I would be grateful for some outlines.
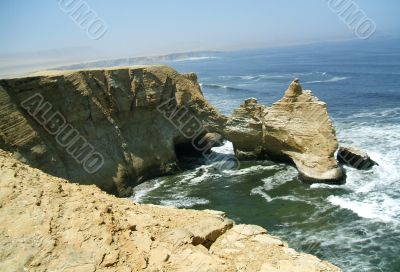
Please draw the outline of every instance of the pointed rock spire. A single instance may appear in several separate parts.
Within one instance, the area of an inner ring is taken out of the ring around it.
[[[300,95],[301,95],[303,90],[301,84],[300,86],[299,79],[297,78],[292,81],[292,82],[289,86],[285,93],[285,97],[291,98],[296,97]]]

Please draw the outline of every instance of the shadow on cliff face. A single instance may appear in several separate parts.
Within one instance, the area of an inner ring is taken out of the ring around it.
[[[221,135],[217,133],[209,133],[204,134],[200,135],[190,141],[181,142],[174,145],[174,149],[179,169],[186,170],[193,169],[201,165],[212,163],[221,162],[225,160],[229,159],[228,156],[217,156],[217,154],[211,150],[214,147],[219,147],[223,145],[225,141]],[[233,158],[233,155],[229,156]]]
[[[183,143],[175,144],[174,149],[176,156],[178,165],[181,170],[190,169],[194,168],[198,165],[203,163],[204,159],[201,152],[200,152],[194,148],[191,142],[185,142]]]

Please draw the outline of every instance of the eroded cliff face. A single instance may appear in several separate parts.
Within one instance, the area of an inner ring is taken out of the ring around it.
[[[298,82],[293,82],[283,98],[271,107],[260,106],[255,99],[247,100],[229,119],[221,114],[204,99],[195,74],[182,75],[167,66],[139,66],[78,71],[46,72],[23,78],[0,80],[0,148],[13,152],[15,157],[50,174],[83,184],[96,184],[105,191],[121,196],[131,195],[132,187],[149,178],[172,173],[177,170],[176,146],[185,150],[194,146],[200,153],[207,150],[208,143],[201,138],[209,132],[218,132],[233,143],[238,159],[267,159],[294,162],[305,181],[339,182],[344,178],[333,154],[337,148],[337,140],[324,103],[319,101],[309,92],[304,92]]]
[[[211,106],[204,99],[195,74],[182,75],[167,66],[136,67],[80,71],[46,72],[34,76],[0,81],[0,148],[12,151],[17,158],[50,174],[84,184],[95,184],[108,192],[122,196],[130,195],[132,187],[146,179],[174,172],[177,168],[176,164],[175,145],[191,141],[195,133],[205,134],[207,130],[221,131],[226,118],[222,116]]]
[[[258,104],[256,99],[248,99],[240,106],[228,120],[225,130],[225,136],[234,143],[236,156],[240,159],[267,159],[279,161],[293,162],[296,166],[303,181],[310,182],[320,182],[341,184],[344,180],[344,174],[334,155],[338,147],[335,131],[326,109],[326,104],[320,101],[309,91],[303,91],[299,81],[295,80],[290,85],[283,98],[275,103],[270,107]]]
[[[78,185],[49,175],[22,163],[14,159],[11,154],[0,149],[0,271],[80,271],[84,272],[95,271],[253,271],[280,272],[288,271],[305,272],[340,272],[339,268],[314,256],[297,252],[276,237],[269,235],[265,229],[254,225],[236,225],[221,212],[213,211],[197,211],[150,205],[138,205],[127,199],[117,198],[108,194],[93,186]]]

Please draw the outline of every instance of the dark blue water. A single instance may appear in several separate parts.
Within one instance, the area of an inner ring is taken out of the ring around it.
[[[212,165],[204,165],[177,175],[153,180],[138,187],[133,198],[141,202],[199,209],[214,209],[224,211],[237,222],[262,225],[272,233],[288,241],[291,247],[317,255],[336,264],[345,271],[400,271],[400,72],[400,47],[398,41],[357,41],[344,43],[312,45],[287,48],[258,50],[213,54],[209,58],[181,60],[169,63],[180,72],[197,72],[205,97],[223,113],[228,115],[248,97],[255,97],[262,103],[268,105],[281,98],[289,83],[296,77],[300,79],[304,89],[311,89],[315,95],[328,104],[328,110],[334,122],[340,143],[352,145],[366,150],[380,165],[366,172],[347,168],[347,183],[343,186],[316,185],[308,186],[299,182],[295,169],[289,166],[266,161],[260,162],[242,162],[239,170],[217,172]],[[228,153],[233,152],[230,142],[213,151]]]

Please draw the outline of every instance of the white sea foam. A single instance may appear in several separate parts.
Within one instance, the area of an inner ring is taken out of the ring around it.
[[[191,179],[190,180],[190,184],[192,184],[192,185],[206,181],[210,178],[211,178],[212,174],[211,176],[208,172],[205,172],[199,176],[195,177]]]
[[[289,181],[293,180],[297,175],[297,171],[292,167],[288,166],[276,165],[272,165],[275,167],[272,169],[281,169],[273,175],[269,177],[262,179],[264,185],[255,187],[251,190],[250,195],[259,195],[265,199],[268,202],[279,199],[294,201],[293,198],[288,197],[290,196],[271,197],[267,192],[272,190],[284,184]],[[298,198],[296,201],[300,201]]]
[[[275,200],[280,200],[296,202],[302,202],[306,203],[310,205],[316,205],[313,202],[302,198],[291,195],[287,195],[283,196],[272,197],[264,191],[263,192],[262,187],[256,187],[251,190],[250,195],[259,195],[263,198],[268,202],[277,201]]]
[[[211,180],[212,179],[218,178],[222,176],[221,172],[219,170],[219,163],[218,161],[213,163],[202,165],[194,169],[187,171],[183,173],[179,174],[179,179],[177,179],[176,184],[183,185],[194,185]]]
[[[264,170],[270,170],[279,169],[282,167],[278,165],[267,165],[269,166],[263,165],[256,165],[250,167],[237,170],[223,170],[222,172],[227,175],[232,176],[236,176],[245,175],[251,173],[255,173]]]
[[[250,193],[250,195],[259,195],[264,198],[267,202],[270,202],[274,199],[264,191],[262,186],[258,186],[258,187],[253,188]]]
[[[290,166],[286,166],[284,170],[279,171],[272,176],[262,179],[264,183],[263,188],[267,191],[271,190],[285,183],[294,179],[298,174],[298,173],[295,168]]]
[[[164,196],[168,199],[161,202],[170,205],[176,205],[180,207],[188,207],[197,204],[208,204],[202,200],[201,201],[195,198],[186,197],[186,193],[180,191],[185,191],[184,186],[196,186],[196,185],[222,176],[219,171],[216,171],[218,161],[212,164],[202,165],[192,170],[180,174],[177,178],[175,182],[168,185],[167,194]],[[139,185],[134,188],[134,193],[131,199],[136,202],[142,202],[150,192],[158,189],[168,181],[164,178],[157,179],[148,181]],[[212,148],[212,152],[217,152],[223,154],[234,154],[232,142],[225,141],[223,145],[219,147]],[[194,204],[189,204],[193,202]]]
[[[274,79],[289,78],[294,76],[289,74],[275,75],[270,75],[260,74],[262,75],[258,75],[257,78],[262,79]]]
[[[224,76],[219,76],[218,78],[222,80],[240,80],[253,80],[258,79],[258,76],[256,75],[226,75]]]
[[[179,197],[181,198],[173,199],[165,199],[160,201],[161,205],[168,206],[170,206],[180,208],[188,208],[192,207],[196,205],[205,205],[209,203],[210,201],[206,199],[202,198],[192,197]]]
[[[279,74],[281,75],[273,74],[258,74],[254,75],[230,75],[220,76],[217,78],[224,80],[234,80],[253,81],[258,81],[261,79],[273,79],[290,78],[296,76],[293,74]]]
[[[250,195],[259,195],[263,198],[268,202],[271,202],[276,200],[280,200],[296,202],[302,202],[306,203],[310,205],[315,205],[313,202],[302,198],[291,195],[280,196],[272,197],[268,194],[267,194],[262,186],[258,186],[258,187],[253,188],[250,193]]]
[[[224,81],[239,80],[247,82],[257,82],[261,80],[269,81],[270,80],[277,80],[286,79],[290,80],[297,77],[306,78],[315,77],[313,76],[320,77],[328,77],[327,72],[322,72],[316,71],[314,72],[297,72],[293,73],[271,74],[261,74],[239,75],[228,75],[218,76],[217,78]],[[343,77],[332,77],[332,78],[319,81],[310,81],[306,83],[328,82],[332,82],[347,79]]]
[[[347,118],[349,119],[359,118],[370,117],[378,118],[387,117],[396,117],[400,116],[400,107],[395,107],[397,108],[383,110],[381,111],[372,111],[357,113],[352,115]]]
[[[221,177],[221,174],[218,174],[218,172],[216,172],[213,164],[209,164],[211,165],[204,165],[200,167],[196,168],[194,174],[196,176],[188,175],[190,176],[183,181],[187,183],[188,184],[193,185],[207,181],[211,179]]]
[[[240,76],[241,79],[246,80],[253,80],[258,79],[258,76]]]
[[[316,205],[312,201],[305,199],[292,195],[284,195],[286,196],[282,196],[274,197],[273,200],[283,200],[295,202],[302,202],[306,203],[310,205]]]
[[[348,77],[334,77],[327,79],[323,80],[322,78],[322,80],[318,80],[310,81],[305,82],[305,84],[322,83],[334,82],[341,81],[348,79]]]
[[[228,141],[225,141],[222,146],[217,147],[213,147],[211,150],[214,152],[218,153],[223,154],[233,155],[234,153],[234,148],[232,142]]]
[[[390,199],[382,199],[382,202],[377,202],[372,199],[370,203],[367,200],[363,201],[351,200],[344,197],[334,196],[329,196],[328,201],[334,205],[340,206],[342,208],[351,210],[359,216],[364,218],[371,219],[377,219],[381,221],[386,223],[392,221],[393,217],[387,213],[392,213],[392,209],[388,210],[388,208],[393,207],[394,201]],[[385,212],[382,212],[382,207],[385,207]],[[390,202],[392,203],[385,204],[385,202]]]
[[[385,222],[400,223],[400,199],[397,198],[400,191],[400,151],[400,125],[395,123],[389,124],[381,123],[361,124],[353,123],[349,126],[348,124],[338,123],[338,138],[341,143],[361,148],[367,152],[373,160],[377,161],[380,166],[374,166],[371,170],[361,171],[352,168],[346,167],[347,177],[347,181],[344,187],[348,193],[339,195],[333,195],[328,198],[329,203],[345,209],[351,210],[359,216],[367,219],[371,219]],[[373,113],[377,115],[384,115],[387,110]],[[318,188],[313,185],[311,188]]]
[[[191,180],[197,176],[197,171],[191,171],[184,174],[181,174],[180,176],[181,178],[178,183],[184,184],[189,182]]]
[[[321,188],[326,189],[334,189],[343,188],[343,185],[335,185],[320,183],[315,183],[309,186],[311,187],[309,188],[313,189],[317,189]]]
[[[140,184],[133,189],[133,193],[132,197],[129,197],[135,202],[140,203],[146,195],[155,190],[159,188],[164,182],[165,181],[161,181],[158,179],[154,179],[156,180],[153,180]]]
[[[200,83],[200,84],[201,87],[205,87],[215,89],[223,89],[228,90],[241,91],[245,91],[247,90],[235,87],[219,84],[206,84]]]
[[[217,78],[224,81],[229,80],[239,80],[247,82],[257,82],[263,80],[263,81],[278,80],[290,80],[299,77],[303,78],[318,77],[328,77],[327,72],[321,72],[315,71],[317,72],[305,72],[303,73],[299,72],[293,73],[271,74],[264,74],[242,75],[228,75],[220,76]],[[315,81],[309,81],[305,83],[329,82],[333,82],[343,80],[348,78],[342,77],[334,77],[326,79]]]

